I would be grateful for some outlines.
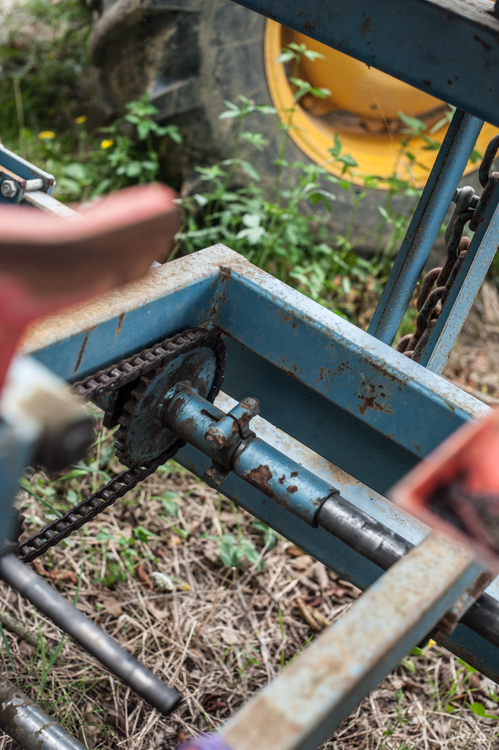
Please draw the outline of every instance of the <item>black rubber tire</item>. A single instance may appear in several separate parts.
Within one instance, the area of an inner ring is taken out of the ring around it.
[[[232,119],[219,120],[219,114],[227,108],[223,100],[237,102],[240,93],[258,104],[271,102],[265,74],[263,46],[265,18],[229,0],[168,0],[108,0],[94,27],[91,43],[92,60],[97,69],[104,101],[113,111],[120,111],[126,102],[136,100],[146,91],[161,114],[161,120],[177,124],[182,132],[183,144],[170,147],[167,158],[168,177],[178,185],[182,184],[184,194],[196,188],[195,166],[208,164],[231,155],[236,122]],[[252,115],[248,124],[250,128],[263,134],[270,144],[262,153],[252,152],[251,160],[261,177],[264,188],[272,195],[275,169],[271,162],[277,156],[279,136],[274,116]],[[329,184],[327,188],[337,195],[332,213],[321,212],[322,219],[326,216],[332,234],[343,234],[350,219],[354,193]],[[385,200],[385,191],[371,190],[361,203],[356,219],[355,236],[362,236],[380,223],[379,207]],[[310,162],[308,157],[290,140],[286,157],[292,161]],[[361,247],[368,252],[374,248],[375,236]]]

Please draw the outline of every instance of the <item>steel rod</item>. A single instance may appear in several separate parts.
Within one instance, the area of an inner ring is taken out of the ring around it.
[[[317,513],[315,519],[317,525],[327,531],[385,571],[413,548],[413,544],[388,528],[348,501],[340,495],[333,495],[326,500]]]
[[[327,531],[385,571],[414,548],[414,545],[338,495],[334,495],[327,499],[316,515],[317,525]],[[499,604],[489,595],[484,592],[463,616],[460,621],[495,646],[499,647]]]
[[[265,748],[276,750],[316,750],[355,707],[439,621],[453,603],[472,583],[480,569],[474,562],[472,553],[465,548],[431,534],[416,548],[370,587],[345,614],[329,627],[271,682],[265,687],[219,730],[217,738],[233,750],[251,750]]]
[[[85,649],[100,661],[109,671],[120,679],[142,698],[164,715],[171,713],[179,703],[181,696],[158,678],[94,623],[82,614],[48,584],[42,580],[13,554],[5,554],[0,559],[0,577],[15,589]]]
[[[24,750],[85,750],[85,746],[81,743],[40,709],[30,698],[6,679],[0,678],[0,728],[14,740]]]
[[[228,470],[232,470],[244,480],[309,524],[320,527],[385,571],[413,549],[413,544],[341,496],[333,485],[321,479],[259,437],[242,440],[233,450],[217,449],[206,437],[206,433],[225,417],[225,412],[204,399],[188,385],[179,384],[165,399],[162,415],[163,423],[181,437]],[[485,593],[477,601],[460,620],[493,644],[499,646],[499,603]]]

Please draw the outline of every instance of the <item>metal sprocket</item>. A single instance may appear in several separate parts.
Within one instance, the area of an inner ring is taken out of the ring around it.
[[[193,329],[182,334],[183,341],[177,335],[175,348],[161,366],[142,375],[124,403],[119,421],[119,427],[115,434],[115,447],[117,456],[121,463],[131,468],[140,467],[155,459],[167,451],[170,456],[174,455],[185,443],[161,423],[161,405],[165,394],[179,382],[188,382],[194,390],[211,402],[215,399],[222,385],[226,361],[226,350],[221,335],[201,329]]]

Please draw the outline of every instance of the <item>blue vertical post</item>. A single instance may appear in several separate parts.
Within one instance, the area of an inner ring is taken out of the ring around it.
[[[419,363],[438,374],[442,372],[457,337],[467,317],[499,246],[499,186],[498,184],[484,213],[483,220],[476,230],[467,253],[452,285],[448,296],[421,355],[418,359]]]
[[[383,342],[391,345],[421,274],[453,196],[461,178],[483,124],[482,120],[460,110],[456,110],[447,132],[412,220],[393,267],[388,281],[369,327],[368,332]]]

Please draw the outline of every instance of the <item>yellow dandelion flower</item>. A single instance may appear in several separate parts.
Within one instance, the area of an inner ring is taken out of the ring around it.
[[[437,645],[436,644],[435,640],[431,639],[428,642],[427,646],[430,647],[435,646],[433,645]]]
[[[107,149],[114,145],[114,141],[110,139],[106,139],[102,141],[101,142],[100,147],[103,149]]]
[[[88,117],[83,115],[76,118],[75,121],[76,124],[82,124],[86,122]]]
[[[54,139],[56,136],[55,132],[51,131],[43,131],[38,134],[38,138],[41,139]]]

